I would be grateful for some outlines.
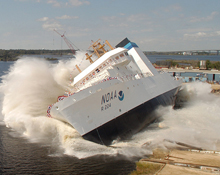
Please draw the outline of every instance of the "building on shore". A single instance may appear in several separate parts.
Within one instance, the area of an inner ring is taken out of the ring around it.
[[[163,69],[163,68],[159,70],[161,70],[167,72],[172,76],[178,79],[180,79],[184,82],[188,82],[199,81],[213,83],[219,84],[220,82],[220,71],[216,70],[208,70],[190,69],[184,69],[180,68],[172,69]]]

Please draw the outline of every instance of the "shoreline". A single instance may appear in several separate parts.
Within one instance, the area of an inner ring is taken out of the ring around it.
[[[152,174],[163,175],[172,174],[183,175],[187,174],[202,175],[210,175],[214,173],[220,173],[220,151],[208,150],[197,148],[197,149],[192,146],[183,143],[173,142],[167,141],[173,145],[167,148],[157,148],[153,150],[153,154],[149,157],[140,159],[136,164],[136,170],[130,173],[130,175],[147,174]]]

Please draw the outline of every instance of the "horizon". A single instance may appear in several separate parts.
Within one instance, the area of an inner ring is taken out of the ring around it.
[[[160,53],[165,52],[206,52],[213,51],[211,52],[215,51],[214,52],[220,51],[220,49],[207,49],[201,50],[197,49],[199,50],[175,50],[161,51],[149,50],[151,51],[145,50],[142,51],[145,52],[162,52]],[[47,49],[41,48],[43,49],[0,49],[1,50],[8,50],[6,51],[15,50],[35,50],[40,51],[38,50],[43,50],[47,51],[45,50],[56,51],[60,51],[65,50],[65,51],[69,50],[71,53],[71,49],[70,48],[62,49]],[[73,50],[76,51],[82,51],[80,50]],[[88,49],[87,51],[92,51]]]

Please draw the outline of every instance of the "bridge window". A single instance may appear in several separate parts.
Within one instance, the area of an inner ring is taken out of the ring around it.
[[[124,57],[124,56],[123,52],[121,55],[120,53],[120,57]]]

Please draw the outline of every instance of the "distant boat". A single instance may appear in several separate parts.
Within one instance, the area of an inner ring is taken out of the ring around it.
[[[115,140],[126,139],[139,131],[158,117],[153,112],[159,106],[174,105],[176,95],[180,86],[180,82],[174,79],[168,74],[164,72],[158,72],[137,45],[126,38],[114,48],[106,40],[105,44],[101,44],[99,40],[93,43],[91,47],[95,50],[91,55],[87,54],[86,55],[91,64],[86,69],[82,71],[78,68],[80,72],[74,79],[72,83],[73,91],[59,98],[58,102],[50,106],[48,110],[48,116],[68,123],[74,127],[84,139],[101,144],[110,145]],[[94,55],[95,55],[99,58],[94,61]],[[110,50],[106,49],[107,45]]]

